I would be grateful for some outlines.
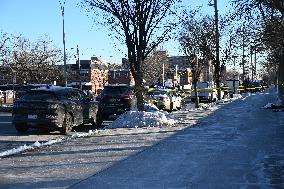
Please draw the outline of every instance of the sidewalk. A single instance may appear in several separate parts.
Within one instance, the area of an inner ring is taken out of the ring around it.
[[[223,107],[201,121],[198,127],[188,128],[143,151],[120,162],[70,187],[73,189],[86,188],[106,189],[117,188],[146,189],[203,188],[284,188],[284,112],[275,112],[261,108],[269,102],[275,102],[275,94],[258,94],[246,98],[245,100],[238,100]]]

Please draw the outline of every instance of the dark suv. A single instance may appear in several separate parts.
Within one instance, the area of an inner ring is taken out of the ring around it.
[[[120,84],[118,85],[113,85],[105,86],[102,92],[97,98],[99,102],[99,111],[98,115],[100,123],[111,115],[118,115],[130,110],[136,107],[136,98],[133,87],[132,87],[128,85]]]
[[[38,88],[43,87],[52,86],[48,84],[28,84],[26,85],[25,85],[16,90],[15,97],[16,100],[20,98],[28,92],[29,90]]]
[[[36,128],[43,129],[51,131],[55,130],[59,130],[63,134],[67,134],[71,132],[73,126],[77,126],[86,123],[91,123],[96,126],[97,119],[98,103],[94,101],[89,97],[82,91],[78,89],[66,87],[50,86],[52,87],[43,87],[35,89],[30,90],[23,96],[19,99],[14,102],[13,109],[12,123],[14,124],[16,129],[20,132],[26,132],[30,128]]]

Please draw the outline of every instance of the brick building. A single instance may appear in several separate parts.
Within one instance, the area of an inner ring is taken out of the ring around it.
[[[80,75],[78,75],[79,69],[79,64],[70,64],[68,74],[69,72],[69,77],[68,82],[70,86],[79,86],[81,80],[82,88],[85,89],[92,90],[95,95],[100,94],[105,85],[112,84],[127,84],[134,85],[134,80],[131,73],[129,69],[121,69],[122,66],[103,62],[103,60],[97,57],[92,57],[91,60],[80,60]]]
[[[108,83],[111,84],[126,84],[133,85],[135,84],[134,79],[132,75],[130,70],[128,69],[113,69],[108,71]]]

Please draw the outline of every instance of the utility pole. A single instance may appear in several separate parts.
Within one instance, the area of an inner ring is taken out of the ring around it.
[[[77,56],[78,70],[79,83],[79,87],[82,91],[82,87],[81,74],[81,68],[79,54],[79,47],[77,44]]]
[[[243,76],[243,83],[245,80],[245,36],[244,31],[244,27],[243,25],[242,32],[242,62]]]
[[[233,60],[234,58],[233,62],[234,70],[234,74],[233,78],[234,76],[233,81],[234,94],[236,94],[236,87],[235,85],[236,77],[235,73],[236,74],[235,62],[236,64],[235,59],[238,57],[235,55],[233,55]]]
[[[215,21],[215,32],[216,52],[215,73],[214,71],[216,85],[218,94],[218,99],[221,99],[220,79],[220,74],[221,76],[220,69],[220,53],[219,51],[220,47],[219,43],[220,43],[219,27],[218,10],[217,0],[214,0],[214,4],[209,3],[209,6],[214,6],[215,18],[214,23]]]
[[[254,71],[253,58],[253,52],[254,48],[252,45],[250,48],[250,52],[251,66],[251,70],[252,78],[251,76],[253,82],[254,78]]]
[[[256,45],[255,47],[254,51],[255,49],[254,54],[255,52],[254,57],[254,62],[255,66],[254,67],[254,71],[255,79],[257,79],[257,67],[256,69],[257,57],[256,56],[257,52]]]
[[[65,35],[64,20],[64,10],[65,0],[63,4],[63,6],[60,1],[59,1],[61,8],[62,17],[63,21],[63,40],[64,56],[64,84],[66,88],[67,86],[67,73],[66,58],[66,54],[65,39]]]
[[[165,84],[165,70],[164,63],[163,61],[162,68],[162,83],[163,81],[162,85],[164,88]]]
[[[178,84],[178,65],[176,65],[175,67],[175,71],[176,83],[176,87]]]
[[[218,11],[217,0],[214,0],[215,19],[216,39],[216,69],[215,67],[216,75],[216,85],[218,86],[216,86],[218,90],[217,89],[218,93],[218,98],[220,101],[221,97],[220,80],[220,63],[219,46],[219,42],[220,44],[219,37],[220,37],[219,34],[219,26]]]

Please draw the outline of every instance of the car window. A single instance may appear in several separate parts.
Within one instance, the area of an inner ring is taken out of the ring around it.
[[[33,92],[29,92],[25,94],[22,98],[22,100],[46,100],[44,101],[53,100],[57,100],[57,99],[56,95],[52,92],[44,91],[31,91]]]
[[[110,94],[114,95],[119,94],[123,94],[129,91],[128,87],[105,87],[104,91],[103,89],[103,94]]]
[[[82,91],[76,90],[72,90],[68,92],[67,98],[71,100],[85,100],[87,99],[87,95]]]

